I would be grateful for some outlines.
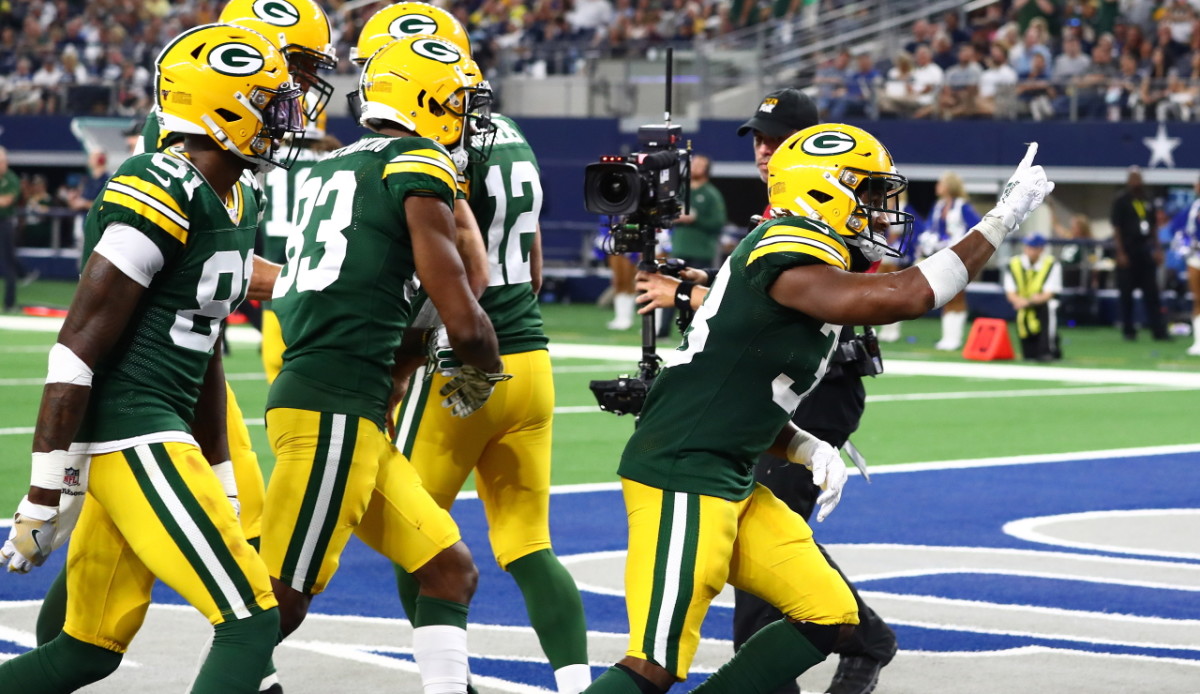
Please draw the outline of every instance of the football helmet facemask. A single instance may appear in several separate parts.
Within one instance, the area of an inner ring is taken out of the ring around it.
[[[162,50],[156,62],[156,112],[163,130],[188,134],[208,135],[223,148],[252,163],[257,170],[264,171],[274,166],[288,167],[295,156],[291,146],[283,156],[277,150],[288,134],[302,132],[301,91],[291,80],[284,57],[267,38],[248,28],[223,24],[201,25],[184,32]]]
[[[317,95],[315,99],[305,101],[305,116],[314,121],[324,109],[334,90],[333,86],[318,75],[318,70],[330,70],[336,67],[338,59],[333,45],[330,24],[324,11],[315,0],[228,0],[217,21],[251,28],[270,39],[287,57],[290,72],[303,90]]]
[[[777,149],[768,164],[769,201],[773,210],[785,210],[826,223],[844,238],[848,246],[856,247],[869,260],[874,262],[885,256],[900,257],[906,251],[912,231],[913,215],[899,210],[898,197],[907,187],[907,179],[897,173],[890,153],[878,139],[858,127],[842,124],[821,124],[796,132]],[[896,248],[888,244],[889,234],[897,239]],[[880,228],[881,222],[885,222],[888,228]]]
[[[491,91],[474,61],[450,42],[434,36],[420,35],[395,40],[376,52],[366,63],[360,81],[361,113],[360,124],[376,130],[381,122],[392,122],[420,136],[435,140],[450,150],[461,143],[468,151],[475,149],[472,137],[463,137],[479,130],[475,124],[483,123],[490,132]]]
[[[356,45],[350,48],[350,59],[360,65],[364,63],[385,45],[396,39],[418,35],[434,35],[451,42],[466,56],[471,56],[471,47],[469,37],[460,22],[448,11],[424,2],[400,2],[382,8],[370,17],[364,25]]]

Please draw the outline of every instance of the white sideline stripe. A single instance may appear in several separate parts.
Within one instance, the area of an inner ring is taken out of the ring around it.
[[[346,414],[334,414],[332,420],[329,446],[323,474],[311,520],[308,526],[296,567],[293,573],[292,588],[303,593],[315,550],[315,546],[328,515],[343,446],[346,426]]]
[[[148,479],[174,519],[183,531],[187,540],[203,563],[208,568],[230,608],[239,619],[248,618],[250,613],[234,585],[232,578],[226,571],[193,519],[167,481],[158,463],[148,445],[139,445],[134,448],[138,458],[146,469]]]

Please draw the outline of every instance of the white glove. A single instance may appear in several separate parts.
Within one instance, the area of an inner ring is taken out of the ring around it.
[[[456,356],[450,344],[447,332],[444,325],[437,327],[430,337],[426,346],[429,360],[429,369],[447,377],[451,377],[464,365]]]
[[[787,456],[790,462],[802,464],[813,472],[813,483],[824,491],[817,498],[818,507],[817,521],[821,522],[838,506],[848,475],[847,468],[837,449],[803,430],[799,430],[788,445]]]
[[[467,417],[485,405],[497,383],[511,379],[513,375],[504,373],[489,373],[470,365],[464,365],[458,373],[440,389],[440,395],[444,397],[443,407],[452,408],[452,414],[457,417]]]
[[[42,565],[53,549],[58,509],[30,502],[26,496],[20,502],[7,540],[0,550],[0,565],[7,563],[9,572],[28,573],[33,567]]]
[[[1033,161],[1039,145],[1035,142],[1030,144],[1028,150],[1004,188],[997,204],[986,216],[998,217],[1010,233],[1026,220],[1031,212],[1042,204],[1046,197],[1052,193],[1055,184],[1048,180],[1042,165],[1034,166]]]

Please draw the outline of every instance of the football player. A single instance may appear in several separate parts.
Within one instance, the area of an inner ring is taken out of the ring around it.
[[[322,156],[341,146],[336,138],[326,132],[327,115],[323,110],[315,120],[308,120],[297,147],[298,151],[294,162],[289,169],[278,168],[268,173],[262,181],[267,204],[260,230],[260,256],[270,262],[280,264],[286,260],[286,248],[287,238],[293,228],[294,215],[299,212],[294,207],[298,192],[309,175],[311,169]],[[263,303],[261,356],[268,384],[272,383],[281,369],[284,348],[278,320],[267,299]],[[310,92],[306,97],[306,103],[317,97]]]
[[[549,528],[550,475],[554,385],[537,295],[541,282],[540,214],[542,193],[536,156],[519,127],[510,119],[494,112],[490,118],[494,133],[478,135],[471,144],[475,154],[465,168],[469,208],[485,233],[488,285],[479,302],[494,325],[507,369],[516,379],[469,419],[455,417],[433,396],[457,375],[452,356],[444,353],[443,369],[420,367],[411,379],[397,421],[397,444],[416,469],[424,486],[439,506],[449,511],[472,469],[489,524],[489,536],[498,565],[512,575],[523,594],[530,622],[554,671],[558,692],[575,694],[592,681],[587,657],[586,622],[579,590],[552,550]],[[468,52],[467,34],[448,12],[424,3],[406,2],[385,7],[367,21],[352,57],[369,56],[395,32],[430,31]],[[418,584],[399,564],[396,568],[401,597],[409,616],[413,614]]]
[[[214,624],[214,640],[192,692],[256,692],[277,637],[279,617],[267,570],[239,525],[225,425],[225,392],[219,341],[219,325],[244,297],[249,283],[261,195],[251,171],[267,169],[284,159],[276,143],[302,128],[300,90],[290,79],[285,58],[266,37],[243,27],[207,24],[183,33],[164,48],[156,64],[156,101],[165,126],[184,136],[182,147],[128,158],[95,200],[85,223],[84,268],[69,314],[50,353],[47,381],[35,430],[32,486],[18,508],[13,530],[0,555],[11,570],[24,571],[43,562],[54,543],[61,486],[77,475],[80,457],[91,456],[90,479],[68,556],[66,621],[61,634],[34,650],[0,665],[0,681],[15,692],[71,692],[113,672],[144,619],[155,577],[172,587]]]
[[[893,205],[906,184],[885,147],[865,130],[833,123],[803,129],[785,140],[768,163],[771,217],[748,235],[724,264],[684,338],[653,385],[619,467],[629,526],[625,586],[630,633],[627,655],[593,683],[588,693],[661,693],[686,677],[700,638],[700,625],[710,603],[726,583],[766,599],[786,616],[754,634],[732,658],[694,692],[767,694],[826,658],[838,642],[850,636],[859,617],[850,588],[820,553],[806,522],[762,485],[753,483],[753,462],[766,450],[813,470],[813,482],[820,487],[818,520],[823,520],[838,503],[848,473],[835,449],[789,422],[793,410],[824,373],[842,325],[876,325],[917,317],[957,296],[1003,241],[1053,189],[1041,167],[1032,165],[1037,146],[1032,144],[994,209],[960,241],[909,269],[884,275],[850,272],[852,252],[872,261],[883,256],[891,227],[907,228],[911,219]]]
[[[416,272],[444,322],[452,345],[465,364],[458,378],[442,390],[446,406],[464,417],[484,404],[504,375],[493,327],[473,295],[454,244],[453,208],[459,173],[444,146],[455,146],[464,135],[472,100],[491,98],[479,83],[478,68],[451,43],[423,35],[393,42],[370,58],[360,79],[361,123],[374,132],[334,152],[315,165],[298,194],[302,214],[287,242],[287,263],[275,284],[273,301],[286,347],[281,372],[269,389],[266,430],[277,460],[267,491],[262,552],[281,606],[281,631],[285,636],[300,625],[314,596],[325,590],[351,533],[416,576],[421,587],[412,621],[414,654],[426,692],[463,692],[467,685],[466,614],[477,579],[476,568],[452,518],[423,489],[415,470],[384,434],[395,354],[410,318],[405,288]]]

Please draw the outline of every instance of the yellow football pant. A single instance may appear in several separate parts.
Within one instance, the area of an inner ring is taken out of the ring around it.
[[[487,517],[491,546],[501,569],[517,559],[551,547],[549,524],[550,470],[554,390],[550,359],[546,349],[504,356],[505,369],[515,377],[498,385],[485,406],[467,418],[454,417],[437,394],[449,379],[437,373],[426,379],[424,366],[415,374],[398,415],[397,441],[405,455],[411,460],[425,488],[441,508],[449,510],[469,474],[474,470],[477,489]]]
[[[257,553],[248,543],[220,483],[196,445],[182,443],[143,444],[120,452],[93,456],[86,500],[70,543],[67,562],[68,600],[64,631],[76,639],[117,652],[124,652],[142,623],[151,600],[151,588],[156,577],[175,590],[215,625],[234,619],[245,618],[276,606],[267,570]]]
[[[458,529],[448,512],[437,506],[426,491],[412,466],[373,422],[354,416],[275,407],[267,412],[267,430],[277,461],[268,486],[260,551],[270,574],[299,591],[314,595],[322,592],[337,569],[341,554],[352,532],[371,547],[411,573],[461,539]]]
[[[265,491],[265,485],[258,459],[251,446],[249,433],[242,413],[230,384],[226,381],[227,397],[227,431],[228,445],[236,483],[238,488],[238,496],[240,507],[239,519],[245,535],[249,539],[258,538],[261,534],[262,516]]]
[[[716,497],[663,490],[622,478],[622,488],[628,516],[629,546],[626,559],[625,584],[630,637],[627,655],[655,662],[683,681],[699,644],[700,626],[710,604],[726,583],[755,594],[779,608],[788,618],[822,624],[858,624],[856,603],[847,585],[819,551],[806,522],[760,484],[742,501],[731,501]]]
[[[262,313],[262,328],[261,357],[268,384],[272,383],[281,371],[285,346],[282,335],[280,322],[275,312],[269,309],[264,309]]]

